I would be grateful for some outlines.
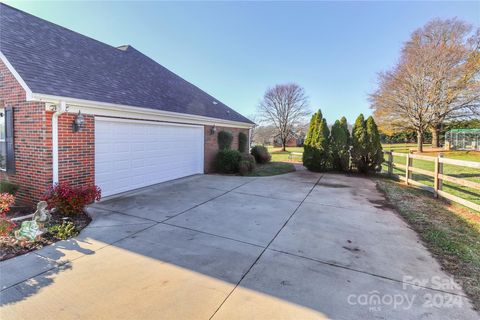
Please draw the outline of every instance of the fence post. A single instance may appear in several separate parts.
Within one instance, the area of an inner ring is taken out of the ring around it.
[[[445,156],[441,153],[440,153],[437,160],[438,162],[438,174],[443,174],[443,163],[440,162],[440,158],[442,158]],[[438,183],[437,188],[438,186],[437,190],[442,190],[442,183],[443,185],[442,179],[438,179]]]
[[[434,165],[434,197],[437,198],[438,196],[439,181],[439,160],[440,156],[438,156],[435,158]]]
[[[388,154],[388,176],[390,176],[390,178],[393,174],[393,150],[392,148]]]
[[[406,160],[405,177],[405,182],[407,186],[409,184],[409,180],[410,176],[409,168],[411,164],[410,152],[406,154]]]

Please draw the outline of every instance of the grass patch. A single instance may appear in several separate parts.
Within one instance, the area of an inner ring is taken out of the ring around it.
[[[480,204],[480,191],[472,188],[461,186],[451,182],[444,181],[442,189],[444,191],[462,198],[474,203]],[[480,170],[473,168],[444,164],[444,173],[451,176],[480,183]],[[454,159],[480,162],[480,153],[473,151],[452,151],[443,153],[445,157]],[[419,168],[429,171],[434,172],[434,163],[435,162],[417,159],[413,159],[413,167]],[[421,174],[413,173],[412,179],[428,186],[434,187],[434,178]],[[406,156],[394,156],[392,161],[405,165],[406,161]],[[404,176],[406,170],[394,168],[393,173]],[[384,163],[382,167],[385,172],[387,171],[387,167]],[[437,154],[432,154],[428,153],[427,156],[436,156]]]
[[[386,179],[378,178],[377,187],[385,194],[387,199],[397,210],[400,214],[420,236],[430,250],[447,272],[452,274],[458,282],[462,283],[464,291],[471,299],[476,309],[480,311],[480,214],[455,204],[450,204],[432,197],[430,193],[418,189],[407,187],[399,183]]]
[[[392,150],[396,152],[408,153],[410,149],[417,149],[417,144],[415,143],[399,143],[389,144],[384,143],[382,146],[383,150],[388,151]],[[432,144],[423,144],[424,148],[430,148]]]
[[[245,176],[270,176],[282,174],[295,171],[295,166],[291,163],[279,162],[275,162],[274,161],[264,164],[257,164],[256,168],[250,173]]]
[[[289,155],[291,152],[302,153],[303,155],[304,148],[302,147],[288,147],[287,146],[286,151],[281,151],[281,148],[277,147],[268,146],[267,148],[272,157],[272,161],[282,162],[283,161],[289,161]],[[300,162],[302,161],[301,157],[297,157],[293,160],[295,160],[295,162]]]

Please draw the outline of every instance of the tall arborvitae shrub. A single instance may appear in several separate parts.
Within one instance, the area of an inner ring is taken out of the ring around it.
[[[369,171],[381,171],[381,165],[383,161],[383,153],[378,128],[372,116],[370,116],[366,122],[366,129],[368,138],[367,155],[367,163]]]
[[[325,118],[323,118],[322,121],[319,131],[319,138],[318,136],[321,155],[321,160],[320,158],[322,170],[323,171],[327,170],[331,168],[331,163],[330,140],[330,131],[327,122]]]
[[[314,145],[314,141],[316,141],[318,136],[318,128],[320,127],[320,123],[322,115],[320,110],[312,115],[309,127],[306,138],[304,142],[304,152],[302,158],[303,164],[307,169],[311,170],[315,170],[317,166],[316,156],[317,150]]]
[[[343,116],[340,120],[340,125],[343,131],[346,133],[347,137],[348,144],[350,147],[351,143],[351,140],[350,131],[349,131],[347,119]]]
[[[347,171],[349,167],[349,135],[348,126],[343,125],[344,122],[346,125],[346,119],[343,117],[341,121],[337,120],[332,127],[330,139],[331,145],[332,162],[332,166],[334,170],[343,171]]]
[[[381,169],[381,165],[383,161],[383,155],[379,132],[376,123],[371,115],[365,122],[363,115],[361,114],[356,121],[352,131],[352,162],[359,172],[366,173],[374,171],[378,171]]]
[[[242,132],[239,132],[238,138],[239,143],[238,148],[239,152],[244,153],[248,150],[247,149],[248,138],[246,134]]]
[[[359,172],[368,173],[368,163],[367,159],[368,149],[368,142],[369,144],[368,134],[366,129],[366,125],[363,114],[360,114],[356,120],[352,130],[352,148],[351,157],[352,163]]]
[[[320,120],[322,117],[321,111],[319,109],[319,111],[313,114],[311,118],[310,123],[306,137],[304,141],[304,145],[310,145],[310,143],[312,140],[312,138],[315,134],[315,132],[319,126]]]
[[[306,139],[304,143],[303,164],[308,169],[312,171],[326,171],[329,167],[330,161],[329,130],[326,121],[323,117],[320,110],[313,115],[311,120],[310,125]]]
[[[347,171],[350,169],[350,151],[352,143],[350,131],[349,131],[347,119],[343,116],[340,120],[340,125],[342,129],[347,137],[346,153],[346,157],[344,158],[343,167],[344,165],[344,170]]]

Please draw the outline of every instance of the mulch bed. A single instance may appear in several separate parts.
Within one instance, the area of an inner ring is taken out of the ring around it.
[[[6,237],[0,237],[0,261],[7,260],[12,258],[41,248],[56,242],[60,240],[47,231],[41,237],[38,241],[30,242],[24,246],[20,246],[17,242],[12,231],[11,235]],[[61,224],[65,221],[71,221],[75,226],[77,231],[79,232],[91,222],[91,218],[84,212],[81,214],[69,217],[65,217],[58,212],[54,212],[50,221],[46,226],[46,229],[51,226]],[[26,215],[35,211],[27,212],[23,210],[9,213],[9,217]],[[15,230],[19,228],[21,224],[21,221],[16,221],[17,226]],[[32,219],[29,218],[25,220]]]

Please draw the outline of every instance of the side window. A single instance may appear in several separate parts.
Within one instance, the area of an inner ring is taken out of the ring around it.
[[[0,170],[6,170],[6,124],[5,119],[6,117],[4,108],[0,108]]]

